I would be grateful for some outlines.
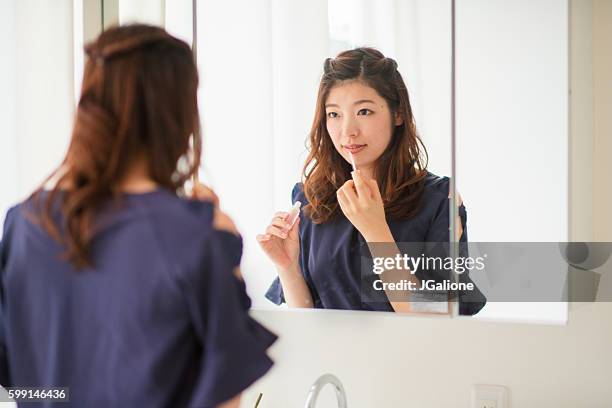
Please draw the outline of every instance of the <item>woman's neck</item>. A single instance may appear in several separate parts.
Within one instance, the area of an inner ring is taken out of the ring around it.
[[[150,192],[155,190],[158,188],[158,184],[153,181],[154,180],[143,178],[131,178],[123,181],[119,186],[119,191],[126,193],[137,193],[135,194]]]
[[[135,159],[128,168],[122,180],[117,183],[117,190],[121,192],[130,193],[144,193],[156,190],[160,186],[149,176],[148,166],[146,160],[142,159]],[[57,180],[68,171],[68,165],[63,165],[58,172],[54,179],[49,181],[46,185],[49,189],[58,181],[58,187],[63,190],[70,190],[74,187],[71,182],[67,180]]]
[[[158,185],[150,176],[148,163],[146,159],[141,157],[132,162],[126,171],[126,175],[118,185],[118,190],[127,193],[146,193],[157,189]]]

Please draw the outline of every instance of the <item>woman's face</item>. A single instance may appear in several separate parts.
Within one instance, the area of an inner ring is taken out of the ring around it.
[[[349,152],[353,154],[357,168],[366,171],[370,177],[376,161],[382,154],[390,142],[395,127],[402,124],[402,116],[392,114],[384,98],[379,95],[376,90],[358,81],[350,81],[335,86],[331,89],[325,102],[326,116],[326,127],[336,149],[345,160],[350,163]]]

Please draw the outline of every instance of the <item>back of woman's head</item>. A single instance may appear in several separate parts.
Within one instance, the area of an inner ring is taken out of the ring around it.
[[[62,165],[50,177],[58,180],[47,198],[41,221],[48,232],[66,245],[68,259],[77,267],[91,265],[90,250],[95,231],[94,219],[97,211],[109,199],[119,194],[119,187],[136,158],[143,159],[151,179],[159,186],[177,192],[198,169],[200,154],[199,117],[197,103],[198,74],[192,51],[186,43],[173,37],[161,28],[144,25],[129,25],[109,29],[85,47],[87,58],[70,146]],[[61,208],[65,225],[56,226],[50,214],[54,199],[59,190],[63,190]]]

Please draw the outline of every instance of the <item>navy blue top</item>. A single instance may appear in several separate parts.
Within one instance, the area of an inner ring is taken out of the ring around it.
[[[300,246],[300,262],[301,270],[313,299],[314,307],[321,308],[355,310],[394,311],[384,292],[366,293],[362,290],[361,264],[362,248],[367,247],[365,240],[343,213],[327,223],[316,224],[301,211],[299,228]],[[415,217],[404,220],[388,220],[389,227],[396,242],[432,243],[449,242],[449,178],[427,173],[420,209]],[[477,290],[469,295],[470,301],[463,301],[460,293],[460,314],[474,315],[484,306],[486,301],[481,292]],[[278,276],[267,291],[266,298],[278,305],[285,302],[282,286]],[[302,183],[297,183],[292,191],[292,202],[301,201],[303,206],[308,202],[303,191]],[[459,242],[467,242],[467,213],[462,203],[459,211],[463,232]],[[416,275],[420,280],[429,279],[440,281],[440,276],[427,276],[427,271],[417,271]],[[471,282],[467,272],[460,275],[460,282]]]
[[[65,251],[42,228],[30,221],[27,211],[33,211],[31,199],[8,211],[0,248],[0,380],[3,386],[69,387],[70,403],[48,403],[41,406],[76,407],[212,407],[236,395],[265,373],[273,365],[265,351],[277,338],[247,314],[250,302],[242,282],[232,273],[242,257],[242,239],[234,234],[212,229],[213,208],[210,203],[182,199],[165,189],[142,194],[126,194],[120,205],[107,205],[97,216],[100,227],[92,246],[93,268],[75,271],[71,264],[59,258]],[[54,218],[61,222],[61,212],[54,211]]]

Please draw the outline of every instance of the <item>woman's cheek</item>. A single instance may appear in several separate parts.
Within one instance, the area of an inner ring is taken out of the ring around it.
[[[332,124],[327,123],[327,130],[334,144],[334,145],[338,146],[339,141],[337,136],[338,134],[336,127]]]

